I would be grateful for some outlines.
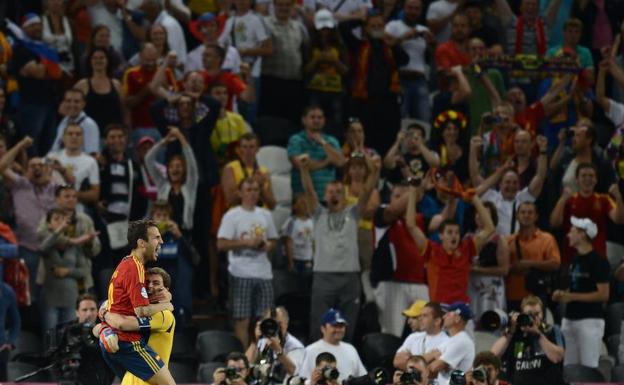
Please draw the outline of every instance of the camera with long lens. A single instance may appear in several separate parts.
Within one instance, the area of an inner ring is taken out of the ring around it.
[[[422,381],[422,377],[420,372],[416,370],[408,370],[410,371],[405,371],[400,377],[400,384],[405,385],[417,384],[421,382]]]
[[[258,364],[250,366],[250,374],[251,378],[255,379],[259,384],[266,384],[271,378],[272,368],[272,364],[263,360]]]
[[[271,318],[267,318],[263,320],[262,320],[259,326],[262,336],[263,337],[267,338],[271,338],[277,336],[279,331],[279,325],[277,321],[275,319]]]
[[[330,381],[338,379],[338,378],[340,374],[337,368],[329,366],[326,366],[321,369],[321,380],[317,383],[322,384],[326,384]]]
[[[480,325],[483,330],[492,332],[495,331],[500,330],[510,325],[511,316],[502,310],[498,309],[490,310],[483,313],[480,320]],[[520,313],[517,318],[516,322],[518,327],[529,327],[533,325],[534,317],[525,313]]]
[[[350,377],[343,381],[343,385],[384,385],[388,383],[390,379],[387,371],[383,368],[379,367],[374,369],[368,373],[362,376],[358,377]]]

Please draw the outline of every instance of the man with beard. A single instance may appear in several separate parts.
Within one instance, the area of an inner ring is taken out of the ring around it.
[[[298,157],[302,180],[309,211],[313,213],[315,246],[310,317],[310,325],[314,325],[321,318],[322,312],[329,308],[337,308],[343,311],[348,321],[355,325],[359,309],[360,289],[360,267],[357,237],[358,222],[379,177],[379,170],[367,157],[366,160],[371,170],[366,180],[356,205],[348,205],[345,198],[345,188],[339,180],[326,184],[324,198],[328,207],[320,206],[310,175],[311,161],[307,155]],[[310,340],[318,339],[319,330],[311,327]],[[348,341],[353,336],[354,328],[351,328],[347,334]]]
[[[108,292],[108,302],[107,311],[126,316],[149,317],[159,312],[173,309],[170,302],[172,296],[168,295],[164,302],[150,304],[145,282],[144,263],[157,260],[159,249],[163,242],[156,223],[148,220],[141,220],[129,223],[128,234],[128,242],[132,247],[131,253],[120,262],[111,279]],[[119,350],[114,353],[108,352],[101,341],[100,345],[104,358],[121,379],[127,371],[141,379],[155,385],[175,385],[175,382],[160,356],[150,347],[146,343],[139,331],[128,331],[116,330]],[[102,333],[105,337],[111,329],[104,329]]]
[[[25,176],[16,174],[10,167],[20,153],[30,147],[33,143],[33,138],[25,137],[8,151],[0,160],[0,173],[3,177],[3,182],[10,190],[13,202],[13,206],[20,209],[15,210],[16,232],[19,248],[19,258],[25,260],[30,272],[30,286],[32,300],[36,301],[35,281],[40,252],[39,243],[36,232],[40,219],[46,216],[47,211],[55,207],[55,196],[56,184],[51,181],[51,168],[41,157],[34,157],[28,160]],[[65,179],[71,174],[67,169],[60,168],[55,162],[52,167],[56,168]]]
[[[451,36],[450,40],[438,46],[435,53],[435,59],[436,65],[439,70],[447,70],[455,66],[466,66],[470,64],[471,60],[468,51],[468,40],[470,32],[470,27],[468,17],[464,14],[456,14],[453,18],[452,23]]]

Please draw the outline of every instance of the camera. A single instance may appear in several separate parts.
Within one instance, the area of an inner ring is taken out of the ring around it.
[[[226,379],[231,380],[233,380],[239,377],[238,369],[234,367],[226,367],[224,371]]]
[[[400,382],[402,385],[417,384],[421,382],[422,381],[422,377],[420,372],[416,370],[411,370],[403,373],[400,377]]]
[[[472,372],[472,376],[475,381],[483,382],[487,383],[488,379],[488,374],[486,370],[482,367],[477,367],[479,368],[475,368]]]
[[[518,315],[517,319],[517,323],[518,327],[528,327],[532,326],[533,322],[533,318],[530,314],[522,313]]]
[[[271,338],[277,336],[279,331],[279,325],[277,321],[275,319],[271,318],[267,318],[262,321],[261,322],[259,326],[262,336],[266,338]]]
[[[343,385],[383,385],[389,382],[390,378],[387,372],[384,368],[379,367],[374,369],[368,373],[362,376],[358,377],[350,377],[343,381]]]
[[[339,371],[334,367],[328,366],[321,368],[322,377],[322,381],[318,382],[321,383],[326,383],[327,381],[336,380],[339,376]]]
[[[450,378],[449,385],[467,385],[466,377],[464,372],[460,370],[453,370],[450,374]]]
[[[407,184],[412,185],[410,186],[418,187],[420,186],[422,182],[422,178],[418,177],[411,176],[406,179]]]
[[[250,374],[251,378],[257,380],[259,384],[266,384],[271,377],[272,371],[272,367],[271,363],[267,362],[264,360],[258,364],[250,366]]]

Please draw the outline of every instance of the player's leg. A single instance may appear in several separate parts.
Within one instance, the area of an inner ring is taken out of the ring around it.
[[[152,385],[176,385],[175,381],[172,376],[170,372],[166,366],[163,366],[154,376],[150,378],[147,382]]]

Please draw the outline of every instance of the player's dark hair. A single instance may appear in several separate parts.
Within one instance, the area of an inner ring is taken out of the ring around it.
[[[336,358],[332,353],[327,352],[323,352],[319,354],[318,354],[315,360],[315,363],[317,367],[321,362],[333,363],[337,363]]]
[[[159,267],[152,267],[148,269],[147,269],[145,273],[147,277],[147,275],[160,275],[163,280],[163,286],[167,289],[169,290],[171,286],[171,277],[168,272],[163,269]]]
[[[148,242],[148,228],[153,227],[157,227],[155,222],[151,220],[138,220],[138,221],[129,222],[129,226],[127,236],[127,240],[131,248],[136,248],[138,240],[141,239]]]

